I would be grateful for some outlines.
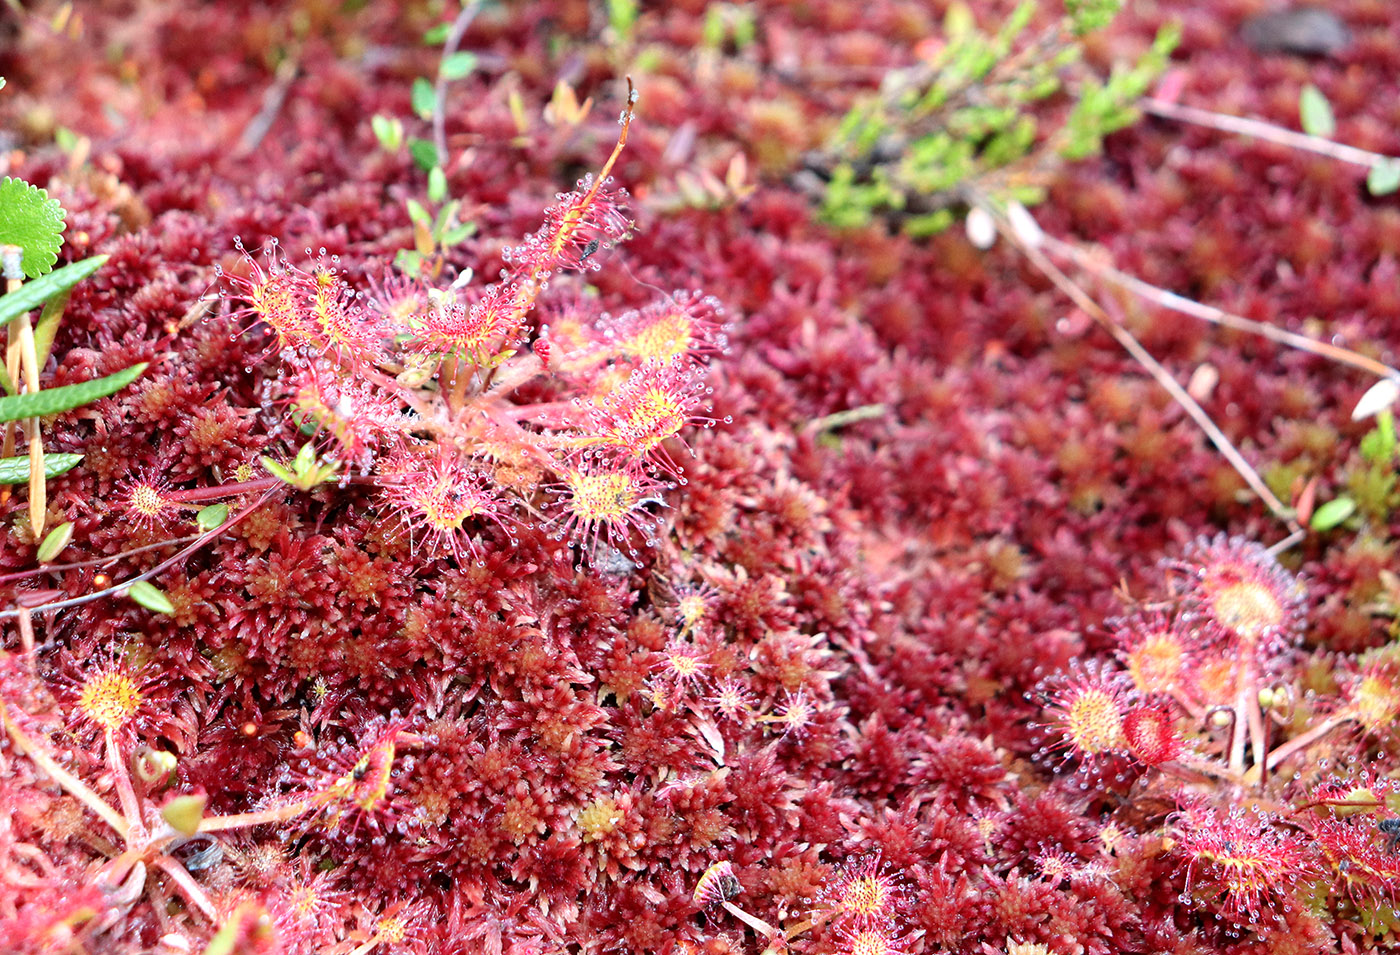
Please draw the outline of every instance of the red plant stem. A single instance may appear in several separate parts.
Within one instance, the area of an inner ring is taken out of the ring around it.
[[[130,830],[126,819],[79,779],[58,764],[56,760],[10,718],[5,703],[0,699],[0,723],[8,733],[17,750],[25,754],[72,796],[84,804],[124,839]]]
[[[1337,727],[1351,719],[1348,714],[1341,714],[1329,718],[1323,722],[1281,745],[1268,755],[1266,765],[1269,770],[1273,770],[1291,756],[1316,742]]]
[[[129,831],[138,837],[144,833],[144,824],[136,795],[132,786],[128,769],[124,764],[115,737],[115,731],[110,727],[105,730],[104,749],[109,769],[112,773],[120,804],[129,824]]]
[[[84,604],[126,590],[134,583],[154,577],[180,562],[225,530],[249,516],[259,507],[271,499],[277,488],[270,489],[223,524],[199,536],[189,545],[170,558],[143,573],[102,590],[61,601],[57,601],[29,609],[33,611],[51,611]],[[0,619],[17,616],[21,609],[0,611]]]
[[[159,855],[152,862],[175,882],[187,899],[212,921],[217,920],[217,910],[208,896],[200,886],[180,863],[167,855]]]
[[[1239,690],[1233,709],[1234,717],[1228,763],[1230,770],[1238,775],[1244,773],[1244,761],[1245,745],[1248,732],[1247,699],[1249,689],[1246,685]]]
[[[780,936],[780,932],[770,924],[746,912],[727,900],[720,903],[729,913],[760,933],[770,938]]]
[[[222,831],[285,822],[306,812],[314,807],[318,796],[313,794],[295,802],[272,808],[252,812],[202,818],[197,830],[202,833]]]
[[[1253,764],[1259,769],[1261,786],[1267,777],[1267,728],[1258,699],[1258,692],[1250,693],[1246,703],[1249,729],[1252,746]]]

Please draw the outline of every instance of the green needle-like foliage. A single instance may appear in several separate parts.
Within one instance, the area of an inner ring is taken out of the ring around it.
[[[953,5],[944,21],[945,44],[933,58],[887,76],[879,94],[854,106],[822,160],[830,176],[822,210],[829,221],[840,226],[860,226],[879,214],[895,219],[912,235],[938,232],[955,221],[954,210],[979,195],[1000,203],[1015,200],[1027,205],[1040,201],[1051,174],[1063,163],[1096,155],[1105,135],[1131,124],[1137,117],[1136,102],[1163,68],[1178,38],[1175,30],[1163,30],[1150,50],[1134,65],[1116,67],[1105,80],[1081,64],[1082,36],[1106,25],[1119,8],[1116,0],[1085,0],[1067,5],[1067,13],[1044,31],[1030,30],[1038,5],[1023,2],[995,33],[978,29],[967,6]],[[1050,110],[1049,99],[1068,93],[1074,100],[1068,112]]]

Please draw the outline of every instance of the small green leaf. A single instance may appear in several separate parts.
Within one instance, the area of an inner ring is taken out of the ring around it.
[[[1357,503],[1349,497],[1339,497],[1322,505],[1315,510],[1310,521],[1310,528],[1321,533],[1335,528],[1352,516],[1357,511]]]
[[[55,295],[67,290],[92,274],[107,261],[108,255],[100,255],[69,264],[34,281],[22,285],[18,290],[0,297],[0,325],[4,325],[40,306]]]
[[[411,103],[414,113],[421,119],[426,120],[431,119],[434,111],[436,98],[433,85],[426,77],[418,77],[413,81],[411,95]]]
[[[112,394],[128,385],[141,375],[147,367],[147,363],[141,363],[114,374],[85,382],[21,395],[0,397],[0,423],[34,417],[44,417],[77,408]]]
[[[294,473],[301,477],[306,476],[316,464],[316,453],[312,443],[307,442],[300,449],[293,463]]]
[[[451,30],[451,23],[441,23],[425,31],[423,35],[423,44],[431,46],[438,46],[444,43]]]
[[[229,507],[225,504],[220,503],[207,506],[199,511],[196,516],[196,524],[201,531],[210,531],[222,526],[227,521],[229,514]]]
[[[53,561],[66,547],[71,542],[74,532],[74,524],[70,520],[55,527],[46,535],[37,552],[37,560],[41,563],[48,563]]]
[[[285,483],[296,485],[297,478],[296,474],[285,466],[266,456],[260,456],[261,462],[268,472]]]
[[[147,581],[138,581],[127,587],[127,594],[132,601],[145,608],[154,612],[168,615],[174,613],[174,606],[160,589]]]
[[[0,458],[0,484],[7,485],[28,483],[29,477],[29,457],[24,456]],[[44,469],[46,479],[54,478],[72,469],[82,460],[83,455],[67,453],[45,454]]]
[[[435,165],[429,172],[427,198],[434,203],[441,203],[447,196],[447,181],[442,167]]]
[[[1329,139],[1335,134],[1336,128],[1335,119],[1329,102],[1319,89],[1311,84],[1306,84],[1301,91],[1299,105],[1301,126],[1307,134]]]
[[[445,248],[450,248],[460,243],[475,233],[476,227],[474,223],[463,223],[450,228],[443,234],[440,244]]]
[[[377,114],[371,118],[371,127],[378,142],[383,149],[389,152],[395,152],[403,145],[404,130],[402,121],[382,114]]]
[[[1370,171],[1367,178],[1367,188],[1372,196],[1385,196],[1400,190],[1400,160],[1391,159],[1374,166]]]
[[[0,245],[20,246],[23,252],[21,269],[26,277],[35,279],[53,269],[62,240],[65,213],[58,201],[50,198],[45,190],[18,179],[7,177],[0,181]]]
[[[196,833],[203,818],[208,798],[205,794],[189,794],[172,797],[162,808],[162,816],[171,827],[183,835],[191,836]]]
[[[414,199],[410,198],[406,200],[406,208],[411,221],[428,229],[432,223],[432,218],[423,205]]]
[[[459,51],[452,54],[444,59],[440,66],[440,75],[449,81],[462,79],[471,73],[475,68],[478,59],[472,52]]]
[[[436,147],[432,141],[416,138],[409,141],[409,151],[416,165],[426,173],[438,164],[438,155]]]

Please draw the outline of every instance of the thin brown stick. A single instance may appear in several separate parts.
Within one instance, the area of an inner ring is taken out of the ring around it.
[[[1000,233],[1016,246],[1027,258],[1079,307],[1097,321],[1171,396],[1195,422],[1255,493],[1292,534],[1302,532],[1290,510],[1272,492],[1254,469],[1198,403],[1142,345],[1104,310],[1084,289],[1071,279],[1037,247],[1024,239],[1010,223],[1005,215],[984,202],[983,207],[993,215]]]
[[[1324,156],[1370,169],[1399,161],[1393,157],[1342,144],[1320,137],[1287,129],[1258,119],[1235,116],[1152,98],[1143,98],[1138,101],[1138,108],[1147,113],[1165,118],[1259,139]]]
[[[1074,244],[1046,234],[1042,243],[1043,247],[1070,260],[1078,267],[1095,276],[1115,284],[1156,305],[1217,325],[1262,336],[1274,342],[1304,351],[1387,378],[1400,378],[1400,370],[1350,350],[1304,335],[1288,331],[1207,305],[1155,286],[1096,259],[1092,254]]]

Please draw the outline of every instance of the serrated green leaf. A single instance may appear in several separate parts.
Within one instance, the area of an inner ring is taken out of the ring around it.
[[[0,397],[0,422],[4,422],[51,415],[77,408],[112,394],[136,380],[146,369],[148,363],[141,363],[116,373],[86,382],[21,395]]]
[[[227,521],[229,514],[229,509],[227,505],[221,503],[208,506],[200,510],[196,516],[196,524],[201,531],[210,531],[222,526]]]
[[[24,484],[28,482],[30,472],[29,459],[27,455],[0,459],[0,485]],[[83,454],[58,453],[45,455],[44,462],[45,479],[50,479],[64,474],[81,462]]]
[[[74,533],[74,522],[68,521],[53,528],[45,537],[37,551],[37,560],[41,563],[48,563],[53,561],[71,541]]]
[[[62,240],[65,212],[57,200],[49,198],[47,192],[22,180],[7,177],[0,181],[0,245],[14,245],[23,249],[22,270],[26,277],[35,279],[53,269]]]
[[[1372,196],[1385,196],[1400,190],[1400,160],[1392,159],[1372,167],[1367,177],[1367,188]]]
[[[409,141],[409,151],[416,165],[425,172],[431,170],[438,163],[438,154],[435,144],[428,140],[415,138]]]
[[[1334,529],[1353,515],[1357,509],[1356,501],[1348,497],[1340,497],[1324,503],[1314,511],[1310,521],[1310,526],[1312,530],[1321,532]]]
[[[147,609],[160,614],[173,614],[175,608],[166,595],[158,588],[147,581],[138,581],[127,587],[127,594],[132,601]]]
[[[472,52],[458,51],[443,59],[439,71],[441,76],[448,80],[456,80],[464,78],[474,70],[477,62],[477,57]]]
[[[411,105],[414,112],[420,119],[426,120],[431,119],[435,106],[435,94],[433,85],[426,77],[418,77],[413,81],[411,93]]]
[[[0,297],[0,327],[40,306],[54,296],[71,288],[101,267],[108,259],[107,254],[88,258],[68,265],[23,285],[17,290]]]
[[[1303,130],[1310,135],[1329,139],[1335,134],[1336,128],[1335,119],[1329,102],[1319,89],[1311,84],[1306,84],[1301,91],[1299,103],[1300,120]]]

